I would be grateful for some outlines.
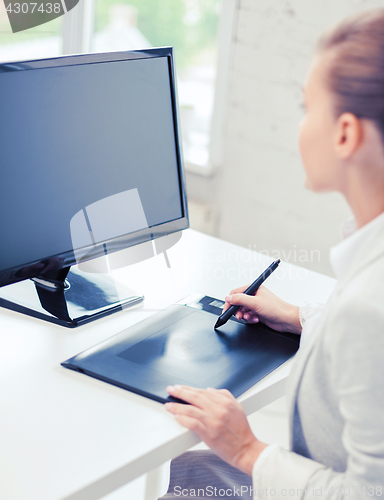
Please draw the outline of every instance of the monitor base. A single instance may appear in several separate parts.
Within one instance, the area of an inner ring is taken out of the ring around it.
[[[136,305],[143,301],[144,297],[116,281],[107,274],[95,273],[88,273],[80,271],[77,266],[73,266],[63,278],[63,286],[51,286],[48,281],[37,279],[33,280],[26,280],[0,288],[0,306],[18,312],[47,321],[71,328],[90,322],[126,308]]]

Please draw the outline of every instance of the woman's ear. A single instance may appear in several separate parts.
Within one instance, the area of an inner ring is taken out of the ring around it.
[[[346,159],[352,156],[361,144],[362,138],[362,125],[359,119],[353,113],[343,113],[337,120],[336,124],[335,139],[335,147],[337,156],[341,159]]]

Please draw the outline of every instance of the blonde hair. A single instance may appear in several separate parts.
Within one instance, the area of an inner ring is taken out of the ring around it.
[[[326,78],[326,84],[333,95],[335,113],[338,117],[345,112],[353,113],[356,117],[370,119],[375,123],[381,133],[382,139],[384,143],[384,9],[380,8],[363,12],[347,18],[321,36],[318,42],[317,51],[322,52],[332,50],[333,54]]]

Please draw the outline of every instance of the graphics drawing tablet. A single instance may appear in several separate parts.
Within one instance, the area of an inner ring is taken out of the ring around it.
[[[62,363],[64,367],[75,370],[118,386],[162,403],[174,400],[166,391],[167,385],[181,384],[199,388],[213,387],[218,389],[225,388],[237,397],[296,353],[299,345],[299,336],[279,333],[262,324],[249,325],[232,318],[217,331],[213,328],[224,302],[206,296],[189,305],[175,304],[130,327],[114,336]]]

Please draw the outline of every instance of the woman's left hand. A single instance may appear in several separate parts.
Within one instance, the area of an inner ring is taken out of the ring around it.
[[[172,396],[183,400],[191,404],[166,403],[165,408],[172,413],[180,424],[197,433],[202,440],[210,447],[213,452],[231,465],[239,469],[248,475],[252,475],[253,466],[261,452],[267,445],[259,441],[253,434],[243,409],[241,405],[227,389],[218,390],[210,388],[205,390],[184,386],[176,385],[167,387],[167,391]]]

